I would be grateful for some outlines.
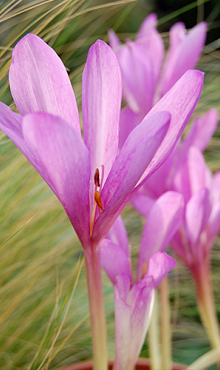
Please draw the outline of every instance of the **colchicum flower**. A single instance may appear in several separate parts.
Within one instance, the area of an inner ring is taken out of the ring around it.
[[[50,187],[62,204],[84,248],[90,311],[93,346],[93,358],[94,370],[107,370],[107,360],[106,330],[101,276],[100,255],[100,244],[114,222],[130,199],[152,173],[159,167],[172,151],[191,115],[201,94],[203,82],[203,74],[198,71],[188,71],[154,107],[137,127],[131,132],[118,155],[119,120],[121,105],[121,74],[116,55],[107,44],[99,40],[90,48],[82,78],[82,100],[83,134],[82,138],[78,111],[75,98],[67,72],[62,62],[55,52],[36,35],[28,34],[18,42],[13,51],[9,77],[10,89],[19,114],[12,112],[9,107],[0,102],[0,128],[17,146]]]
[[[85,250],[91,243],[96,244],[103,239],[111,226],[133,194],[142,184],[161,164],[172,150],[193,111],[201,92],[203,81],[203,74],[198,71],[188,71],[166,95],[158,102],[141,123],[129,136],[119,155],[117,157],[119,126],[119,118],[121,102],[121,83],[120,70],[114,52],[103,41],[98,41],[90,48],[82,79],[82,107],[84,142],[81,135],[79,117],[74,93],[64,66],[55,52],[36,35],[29,34],[18,42],[13,51],[9,79],[12,95],[20,115],[13,112],[1,102],[0,107],[0,127],[14,142],[51,188],[61,202]]]
[[[126,40],[126,44],[122,45],[113,30],[109,30],[109,38],[110,44],[116,54],[121,68],[123,88],[123,95],[128,107],[122,110],[120,121],[120,147],[122,146],[127,136],[136,125],[140,123],[143,118],[153,106],[178,80],[187,70],[195,68],[202,51],[205,42],[207,27],[206,22],[201,22],[193,28],[187,33],[183,23],[176,23],[170,30],[170,45],[164,62],[163,63],[165,53],[163,40],[156,28],[157,22],[157,18],[156,14],[151,14],[143,22],[134,41]]]
[[[157,171],[145,182],[143,186],[134,196],[131,201],[132,206],[145,217],[147,217],[150,210],[155,201],[165,192],[171,190],[177,190],[173,183],[173,179],[177,170],[182,167],[182,163],[187,158],[190,147],[195,147],[202,152],[204,151],[218,124],[218,113],[216,109],[212,108],[204,114],[204,116],[200,118],[196,116],[192,123],[192,124],[184,139],[179,141],[169,157]],[[178,192],[180,190],[181,184],[181,180],[179,180]],[[183,178],[182,186],[184,187],[185,181]]]
[[[150,321],[153,306],[155,290],[160,283],[170,270],[176,265],[176,261],[165,253],[163,251],[178,228],[182,220],[183,212],[183,199],[182,195],[174,192],[168,192],[157,200],[152,208],[144,229],[141,242],[137,272],[137,280],[133,276],[131,266],[130,250],[126,231],[122,219],[118,218],[109,233],[108,238],[103,241],[101,247],[101,263],[108,276],[114,285],[115,301],[115,355],[114,370],[133,370],[143,344]]]

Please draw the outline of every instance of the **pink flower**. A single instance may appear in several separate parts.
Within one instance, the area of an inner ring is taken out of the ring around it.
[[[179,256],[193,273],[196,268],[204,263],[209,263],[211,249],[220,230],[220,171],[213,176],[206,164],[203,156],[198,148],[192,146],[173,177],[172,183],[172,187],[183,194],[185,206],[184,217],[180,228],[172,240],[170,244],[175,253]]]
[[[182,163],[187,158],[190,147],[194,146],[201,151],[205,149],[218,124],[218,113],[216,109],[212,108],[202,117],[200,118],[196,116],[188,132],[185,136],[184,139],[179,141],[171,154],[159,169],[147,180],[143,186],[134,196],[131,201],[132,206],[145,217],[147,217],[150,209],[158,197],[159,197],[165,192],[169,190],[177,190],[173,183],[173,179],[181,167],[182,169]],[[178,190],[182,192],[181,185],[184,187],[185,182],[183,174],[183,178],[178,180],[179,184]],[[195,165],[195,175],[197,172],[198,166]]]
[[[110,44],[116,54],[122,71],[123,95],[128,107],[124,109],[121,114],[120,125],[121,130],[120,137],[120,148],[131,130],[138,124],[154,105],[178,80],[187,70],[195,68],[202,51],[205,42],[207,27],[206,22],[201,22],[193,28],[187,33],[183,23],[176,23],[170,30],[170,44],[164,63],[164,44],[162,38],[156,28],[157,22],[157,18],[156,14],[151,14],[145,19],[140,28],[135,41],[127,40],[125,45],[122,45],[113,30],[109,30],[109,36]]]
[[[149,176],[162,164],[171,151],[182,132],[199,98],[203,82],[203,74],[198,71],[188,71],[151,111],[127,139],[119,155],[117,156],[121,99],[121,82],[120,69],[115,55],[109,46],[99,40],[90,48],[82,79],[82,108],[84,141],[81,134],[79,116],[75,98],[65,67],[55,52],[37,36],[29,34],[18,42],[13,51],[9,77],[11,92],[20,115],[13,112],[4,104],[0,102],[0,128],[9,136],[47,183],[61,202],[84,248],[92,244],[98,244],[105,236],[117,217],[132,196]]]
[[[176,261],[165,253],[163,251],[178,228],[181,222],[183,214],[183,200],[182,195],[174,192],[168,192],[157,200],[150,213],[142,235],[137,272],[137,282],[132,275],[130,252],[126,231],[121,218],[118,218],[108,235],[112,240],[106,239],[102,242],[101,249],[101,263],[108,276],[114,285],[115,291],[115,359],[114,370],[132,370],[134,367],[142,347],[150,321],[154,299],[154,293],[156,288],[167,274],[175,265]]]

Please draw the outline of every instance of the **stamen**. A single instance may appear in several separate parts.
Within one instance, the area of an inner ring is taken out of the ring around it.
[[[94,175],[94,182],[96,186],[96,187],[100,187],[100,183],[99,170],[97,167]]]
[[[142,266],[142,275],[141,280],[143,278],[147,271],[148,266],[148,262],[146,261]]]
[[[100,193],[97,191],[95,191],[94,196],[95,201],[99,208],[103,211],[104,209],[104,207],[103,207]]]

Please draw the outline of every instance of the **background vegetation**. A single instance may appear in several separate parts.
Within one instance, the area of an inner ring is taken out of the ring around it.
[[[27,369],[54,369],[64,365],[92,357],[87,295],[81,247],[66,215],[59,202],[52,192],[15,146],[4,134],[0,132],[0,311],[0,370]],[[211,107],[216,107],[220,111],[220,52],[218,48],[220,44],[220,23],[219,19],[220,5],[218,1],[198,2],[186,1],[178,2],[166,1],[113,1],[66,0],[26,1],[18,0],[1,2],[0,15],[0,100],[14,108],[8,85],[8,70],[11,60],[11,51],[16,42],[26,33],[33,32],[39,35],[55,49],[67,67],[79,105],[81,98],[81,75],[89,46],[99,37],[107,41],[107,29],[112,26],[122,40],[129,36],[133,38],[143,19],[152,11],[156,11],[159,17],[159,28],[168,46],[168,31],[171,25],[178,20],[184,20],[189,28],[205,17],[209,26],[208,41],[198,68],[206,72],[204,89],[196,111],[201,114]],[[173,338],[173,357],[175,361],[190,363],[209,349],[209,344],[199,318],[191,276],[179,262],[176,268],[170,275]],[[128,206],[123,213],[134,258],[137,254],[144,220]],[[109,344],[109,356],[114,357],[114,319],[113,288],[103,273]],[[220,169],[220,127],[216,132],[205,154],[208,163],[213,172]],[[220,261],[220,239],[218,239],[212,254],[213,262],[213,280],[218,313],[220,316],[220,296],[219,283]],[[148,356],[147,340],[140,355]]]

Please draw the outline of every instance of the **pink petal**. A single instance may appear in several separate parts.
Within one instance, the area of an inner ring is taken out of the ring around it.
[[[162,252],[168,245],[170,241],[176,232],[180,225],[183,217],[183,209],[184,205],[183,198],[181,194],[170,191],[161,196],[155,203],[150,212],[143,232],[142,237],[139,255],[138,268],[138,280],[140,280],[143,274],[142,268],[145,263],[149,261],[150,257],[157,252],[160,251]]]
[[[219,202],[220,202],[220,171],[219,171],[215,173],[212,178],[210,187],[211,197],[212,203],[213,205]]]
[[[145,120],[132,131],[113,165],[112,169],[101,193],[102,201],[105,208],[97,220],[94,227],[93,237],[99,239],[106,235],[109,229],[128,201],[131,193],[135,185],[154,155],[163,138],[166,133],[170,117],[168,112],[161,112],[147,120]]]
[[[151,198],[147,196],[143,193],[141,192],[142,188],[136,193],[135,193],[133,197],[131,198],[130,203],[135,210],[140,213],[143,217],[147,218],[150,212],[156,201],[156,200]]]
[[[22,117],[18,114],[12,112],[8,106],[0,102],[0,128],[14,143],[22,152],[28,159],[29,155],[29,151],[24,140],[22,130]]]
[[[110,279],[115,286],[116,282],[116,279],[118,275],[123,274],[127,275],[130,279],[131,283],[132,281],[132,272],[130,266],[130,262],[128,257],[125,253],[121,247],[115,244],[111,241],[105,238],[102,242],[100,249],[101,261],[101,265]]]
[[[127,292],[128,282],[126,275],[120,275],[117,279],[117,283],[115,286],[115,356],[114,370],[133,370],[143,344],[149,324],[153,306],[154,298],[153,280],[151,278],[147,278],[135,284],[129,293]]]
[[[111,241],[119,246],[124,252],[129,259],[130,255],[130,249],[129,242],[126,229],[121,216],[119,216],[116,220],[111,228],[108,233],[106,237],[106,238],[111,240]]]
[[[155,79],[157,81],[160,73],[164,55],[164,44],[162,38],[156,28],[157,24],[157,18],[156,14],[152,13],[145,19],[141,26],[137,36],[136,38],[136,42],[144,44],[145,50],[150,56],[152,61],[153,61],[153,64]]]
[[[159,252],[158,252],[152,256],[149,261],[146,277],[151,276],[154,278],[154,285],[156,289],[158,286],[164,278],[169,272],[171,270],[176,266],[177,262],[177,261],[165,253]]]
[[[112,49],[116,49],[116,48],[121,46],[121,43],[118,37],[115,32],[111,29],[108,30],[109,43]]]
[[[209,248],[211,249],[216,238],[220,231],[220,201],[218,201],[212,208],[211,214],[208,221],[208,232],[207,230],[209,244]]]
[[[101,165],[104,165],[104,182],[107,177],[115,158],[118,148],[119,119],[121,104],[121,75],[119,66],[115,54],[107,44],[100,40],[90,47],[82,78],[82,107],[83,119],[84,137],[85,143],[89,150],[91,158],[91,180],[93,180],[96,168],[100,168]]]
[[[170,242],[170,246],[174,253],[186,264],[189,268],[192,262],[192,258],[191,251],[189,251],[188,244],[188,242],[183,231],[183,228],[180,228],[176,233]]]
[[[128,41],[127,45],[117,51],[116,52],[117,57],[121,68],[123,85],[123,96],[127,103],[130,108],[136,113],[141,113],[143,118],[148,111],[152,108],[156,81],[156,77],[154,71],[154,66],[153,61],[150,56],[144,45],[145,44]]]
[[[89,227],[90,223],[89,216],[89,191],[90,169],[89,154],[80,135],[67,123],[60,118],[44,113],[35,113],[24,116],[22,124],[23,126],[23,133],[26,144],[32,154],[32,159],[28,158],[32,164],[52,189],[62,204],[80,240],[84,247],[89,244]]]
[[[199,150],[204,151],[208,144],[215,131],[218,124],[218,111],[213,108],[206,112],[206,113],[202,118],[196,117],[192,124],[191,128],[187,134],[184,138],[183,143],[181,149],[184,152],[186,152],[190,146],[196,146]]]
[[[182,133],[192,114],[202,91],[203,81],[203,73],[194,69],[193,71],[187,71],[177,83],[173,87],[150,111],[145,118],[150,117],[157,112],[163,110],[168,110],[171,115],[170,125],[166,136],[153,159],[139,181],[138,186],[139,188],[147,178],[151,174],[161,165],[171,152]]]
[[[166,190],[170,188],[170,183],[172,176],[172,168],[174,165],[176,161],[176,157],[178,149],[178,145],[176,145],[176,146],[168,157],[165,161],[147,180],[143,185],[144,191],[149,196],[155,199],[156,198],[160,197]]]
[[[201,22],[193,28],[191,30],[187,35],[183,36],[183,29],[182,24],[179,28],[177,23],[170,31],[171,35],[171,47],[168,52],[165,67],[161,84],[161,96],[163,96],[178,80],[186,71],[195,67],[197,63],[202,52],[203,47],[205,43],[206,36],[207,30],[207,26],[205,22]],[[172,33],[177,33],[177,35],[173,36]]]
[[[205,227],[208,221],[211,211],[211,205],[209,197],[209,193],[208,189],[204,188],[195,193],[191,198],[187,204],[186,208],[185,219],[187,234],[189,241],[190,245],[195,245],[199,238],[201,233]]]
[[[150,322],[151,317],[152,313],[155,294],[153,279],[148,277],[140,281],[131,289],[136,291],[135,294],[131,291],[128,295],[136,296],[134,301],[132,303],[133,308],[131,315],[131,321],[130,325],[131,329],[130,338],[130,344],[128,360],[126,367],[126,370],[133,370],[136,362],[138,358],[145,339]]]
[[[119,149],[121,150],[127,138],[133,129],[142,121],[140,117],[129,108],[128,107],[123,109],[122,110],[120,116],[120,121],[119,140]]]
[[[41,38],[33,34],[28,34],[19,41],[15,47],[12,54],[12,62],[9,73],[9,79],[11,92],[16,105],[22,116],[32,112],[46,112],[60,117],[69,123],[80,133],[80,125],[78,111],[74,93],[66,70],[61,60],[52,48],[45,43]]]
[[[190,199],[193,194],[206,186],[206,177],[207,179],[206,164],[204,158],[200,150],[195,147],[190,147],[186,156],[182,162],[181,165],[177,166],[175,174],[173,176],[173,181],[172,185],[173,189],[182,193],[186,203]]]
[[[114,370],[126,370],[126,365],[128,360],[130,345],[131,336],[130,327],[131,313],[132,311],[130,306],[126,302],[127,297],[130,287],[130,280],[128,276],[122,274],[117,277],[117,282],[115,286],[114,292],[115,300],[115,353]]]

